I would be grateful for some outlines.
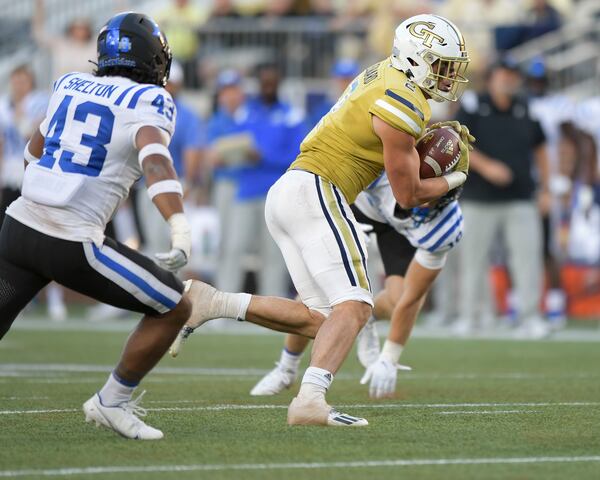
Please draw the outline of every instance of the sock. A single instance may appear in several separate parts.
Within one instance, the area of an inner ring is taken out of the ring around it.
[[[109,376],[107,381],[100,391],[98,392],[102,405],[107,406],[115,406],[130,400],[137,385],[137,383],[131,383],[119,378],[113,371]]]
[[[60,286],[55,284],[51,284],[47,290],[47,300],[48,306],[59,306],[64,304],[63,296],[63,292]]]
[[[302,382],[298,396],[308,396],[312,397],[317,396],[324,396],[333,381],[333,374],[327,370],[310,366],[306,371],[303,377]]]
[[[288,351],[284,346],[284,349],[282,350],[278,366],[283,370],[297,372],[299,367],[302,355],[302,352],[296,353]]]
[[[546,314],[551,322],[559,322],[564,320],[566,316],[566,297],[565,292],[561,289],[550,289],[547,293],[545,299]]]
[[[403,350],[403,345],[393,342],[389,340],[386,340],[379,356],[383,356],[390,360],[393,364],[397,364]]]
[[[221,315],[225,318],[231,318],[236,319],[239,321],[245,321],[247,311],[252,295],[245,293],[230,293],[217,291],[211,305],[218,305],[220,310]]]

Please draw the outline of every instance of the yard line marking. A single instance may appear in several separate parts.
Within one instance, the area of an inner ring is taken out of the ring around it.
[[[520,414],[539,413],[539,410],[494,410],[472,411],[468,411],[462,410],[464,411],[448,411],[436,412],[437,415],[464,415],[473,414],[477,415],[498,414]]]
[[[410,404],[346,404],[336,405],[340,408],[371,409],[431,409],[464,408],[517,407],[577,407],[600,406],[600,402],[565,402],[549,403],[539,402],[535,403],[527,402],[522,402],[518,403],[467,403],[421,404],[416,403]],[[146,409],[150,412],[182,412],[201,411],[258,410],[287,409],[289,405],[263,404],[220,404],[218,405],[179,407],[153,407]],[[81,410],[72,408],[70,409],[56,409],[8,410],[0,410],[0,415],[33,414],[58,413],[78,412]]]
[[[403,380],[424,380],[447,379],[470,380],[491,379],[523,380],[572,378],[600,378],[600,373],[591,372],[569,373],[553,375],[512,372],[483,374],[479,373],[417,373],[407,372],[402,375]],[[0,377],[10,376],[27,377],[29,372],[37,377],[43,376],[47,373],[100,373],[105,374],[113,369],[115,365],[89,364],[68,364],[6,363],[0,365]],[[234,377],[261,376],[269,372],[269,369],[251,368],[184,367],[158,367],[152,371],[152,375],[186,375]],[[335,376],[339,379],[354,379],[359,377],[361,373],[342,373]]]
[[[173,472],[245,470],[317,469],[396,467],[467,465],[523,464],[538,463],[561,463],[600,462],[600,456],[558,456],[554,457],[519,457],[497,458],[464,458],[393,460],[372,460],[345,462],[284,463],[210,464],[135,466],[103,466],[79,468],[65,468],[37,470],[33,469],[21,470],[6,470],[0,471],[0,477],[37,476],[57,476],[90,475],[122,473],[158,473]]]
[[[46,400],[50,398],[47,396],[8,396],[6,397],[0,397],[0,401],[5,400]]]

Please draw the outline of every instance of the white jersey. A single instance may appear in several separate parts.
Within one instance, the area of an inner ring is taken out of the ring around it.
[[[440,253],[448,251],[457,244],[463,234],[463,216],[459,205],[456,200],[449,203],[434,217],[430,218],[430,209],[421,207],[414,208],[410,216],[401,218],[395,215],[397,211],[397,203],[387,177],[384,173],[364,191],[358,196],[355,202],[355,206],[368,217],[378,222],[388,224],[407,239],[414,247],[432,253]]]
[[[45,139],[44,152],[41,159],[28,165],[25,172],[21,197],[9,206],[7,214],[24,224],[50,236],[73,241],[92,241],[98,245],[103,243],[105,226],[112,217],[121,202],[125,200],[132,185],[143,173],[138,161],[135,140],[138,130],[144,126],[160,127],[170,138],[174,132],[176,114],[173,100],[167,91],[156,85],[140,84],[123,77],[98,77],[85,73],[70,73],[58,79],[55,83],[45,118],[39,129]]]

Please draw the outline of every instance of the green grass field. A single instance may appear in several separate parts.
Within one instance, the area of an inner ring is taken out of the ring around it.
[[[147,422],[165,431],[165,439],[158,442],[132,442],[84,423],[80,405],[101,385],[118,355],[127,333],[123,331],[86,331],[76,328],[69,330],[14,329],[0,344],[0,477],[38,478],[165,479],[377,479],[381,478],[438,479],[566,479],[600,478],[600,344],[582,341],[521,342],[501,340],[414,339],[402,360],[414,368],[413,372],[401,374],[397,398],[381,401],[368,400],[365,387],[358,384],[362,371],[353,354],[335,380],[328,400],[348,413],[366,417],[372,423],[364,429],[340,429],[286,426],[286,407],[295,392],[294,388],[278,397],[256,398],[247,395],[252,385],[272,366],[281,345],[280,335],[196,334],[178,359],[166,358],[142,385],[148,390],[143,403],[149,410]]]

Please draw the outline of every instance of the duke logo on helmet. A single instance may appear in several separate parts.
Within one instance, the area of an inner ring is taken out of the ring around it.
[[[140,83],[147,83],[165,86],[169,75],[172,56],[166,37],[154,20],[144,14],[132,12],[125,12],[112,17],[100,31],[97,42],[98,62],[97,76],[124,76]]]

